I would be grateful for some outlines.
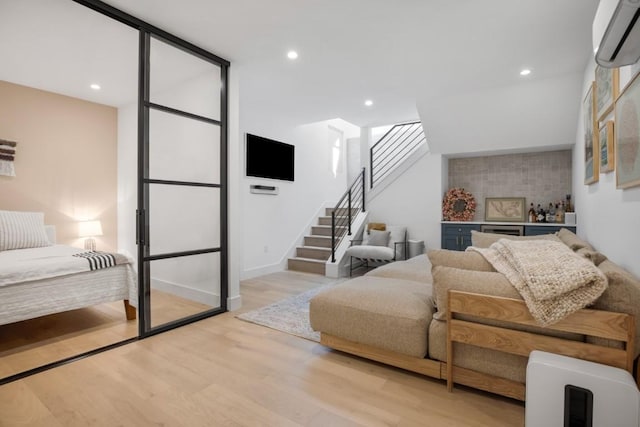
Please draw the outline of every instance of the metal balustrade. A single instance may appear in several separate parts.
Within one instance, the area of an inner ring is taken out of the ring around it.
[[[411,154],[419,147],[426,142],[426,137],[421,122],[412,122],[408,123],[394,125],[382,138],[371,147],[370,152],[370,187],[373,188],[376,182],[379,182],[387,176]]]
[[[336,262],[335,253],[337,248],[340,244],[345,235],[352,235],[351,226],[354,220],[360,212],[365,212],[365,167],[347,190],[333,209],[331,213],[332,234],[331,239],[331,258],[332,262]]]

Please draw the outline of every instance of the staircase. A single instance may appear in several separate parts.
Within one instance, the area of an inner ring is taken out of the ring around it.
[[[288,269],[291,270],[325,275],[325,265],[327,261],[331,256],[332,236],[331,215],[335,208],[325,208],[325,216],[318,217],[318,225],[311,226],[311,234],[304,237],[303,246],[296,247],[296,256],[288,259]],[[341,236],[345,234],[348,228],[344,227],[336,227],[337,233]],[[346,215],[346,212],[338,211],[337,219]]]
[[[303,246],[296,247],[296,256],[288,259],[288,269],[291,270],[326,275],[326,269],[327,261],[331,260],[332,266],[339,261],[336,257],[336,252],[340,244],[344,248],[343,238],[347,235],[355,218],[361,213],[365,213],[365,167],[346,191],[334,208],[325,208],[325,216],[318,217],[318,225],[311,227],[311,234],[304,237]],[[413,156],[415,162],[416,154],[421,155],[428,151],[426,138],[420,121],[394,125],[378,142],[370,148],[370,191],[381,191],[383,187],[382,182],[393,180],[393,174],[403,173],[402,165],[410,162]]]

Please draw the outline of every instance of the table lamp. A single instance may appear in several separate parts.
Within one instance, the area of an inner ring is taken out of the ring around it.
[[[103,235],[101,224],[99,220],[92,220],[88,221],[83,221],[79,222],[79,237],[85,237],[84,248],[88,250],[95,251],[96,249],[96,242],[94,237]]]

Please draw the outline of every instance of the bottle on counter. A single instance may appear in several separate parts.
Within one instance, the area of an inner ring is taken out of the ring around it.
[[[536,222],[542,223],[546,222],[546,214],[544,210],[539,203],[537,206],[537,220]]]
[[[571,202],[571,194],[567,194],[566,196],[565,213],[567,212],[572,213],[570,212],[574,212],[574,208]]]
[[[556,218],[555,222],[558,223],[564,223],[564,201],[560,203],[556,204]]]
[[[549,206],[546,212],[546,222],[551,223],[555,222],[555,216],[556,212],[553,203],[549,203]]]
[[[528,221],[534,223],[535,223],[537,219],[537,215],[533,202],[532,204],[531,202],[530,207],[528,214]]]

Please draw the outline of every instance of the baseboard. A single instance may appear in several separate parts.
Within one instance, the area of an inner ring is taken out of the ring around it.
[[[240,280],[244,280],[251,279],[256,277],[286,270],[286,260],[282,261],[284,262],[279,263],[255,268],[241,272]]]
[[[227,298],[227,309],[228,311],[232,311],[240,309],[242,305],[242,298],[241,294],[236,296]]]
[[[189,300],[198,302],[214,307],[220,307],[220,296],[216,294],[198,289],[192,288],[187,286],[166,281],[155,278],[151,278],[151,287],[155,289],[175,295]]]

